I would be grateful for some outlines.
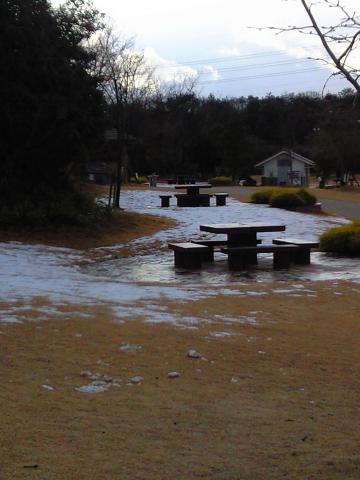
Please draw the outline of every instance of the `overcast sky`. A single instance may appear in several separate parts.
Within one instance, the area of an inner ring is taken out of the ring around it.
[[[158,76],[168,79],[172,75],[184,71],[199,75],[198,87],[204,95],[211,93],[220,96],[264,95],[269,92],[280,94],[288,92],[321,91],[331,71],[318,62],[306,59],[310,57],[323,57],[324,53],[318,38],[291,32],[276,35],[273,30],[256,30],[249,27],[304,25],[309,23],[299,0],[92,0],[98,9],[111,17],[116,28],[126,36],[134,36],[136,43],[157,66]],[[321,6],[321,0],[315,10],[321,25],[331,24],[339,18],[336,10]],[[327,85],[327,90],[336,92],[350,85],[339,79],[331,79]],[[344,5],[360,14],[359,0],[343,0]],[[360,52],[357,59],[360,66]]]

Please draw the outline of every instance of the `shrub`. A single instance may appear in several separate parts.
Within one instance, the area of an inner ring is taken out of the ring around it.
[[[270,201],[270,199],[273,194],[273,191],[276,189],[267,189],[269,190],[264,190],[256,192],[251,196],[251,200],[253,203],[262,204],[268,204]]]
[[[360,221],[356,221],[351,224],[332,228],[323,233],[320,237],[320,248],[322,251],[351,256],[360,256]]]
[[[272,195],[270,199],[270,206],[280,208],[289,208],[289,209],[301,206],[304,206],[305,204],[304,200],[298,195],[294,192],[283,192],[285,193],[281,193],[274,195]]]
[[[140,176],[136,177],[131,177],[130,179],[130,183],[138,183],[136,184],[148,183],[149,181],[147,177],[143,176]]]
[[[305,205],[314,205],[317,201],[317,197],[305,189],[304,188],[300,188],[296,193],[304,202]]]
[[[314,205],[318,199],[315,196],[303,188],[295,190],[292,188],[286,188],[280,187],[278,188],[273,188],[256,192],[251,196],[251,200],[253,203],[264,204],[269,204],[274,207],[283,208],[294,208],[299,206],[310,205]]]
[[[211,178],[208,181],[210,184],[215,186],[218,185],[229,185],[233,183],[231,177],[223,176],[219,176]]]

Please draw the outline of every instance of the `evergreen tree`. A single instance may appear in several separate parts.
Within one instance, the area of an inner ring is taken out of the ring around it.
[[[0,198],[2,207],[26,215],[25,209],[47,203],[70,192],[89,153],[89,148],[100,130],[103,107],[102,95],[97,88],[97,79],[86,72],[92,55],[82,47],[82,42],[99,27],[99,13],[83,0],[71,0],[57,10],[53,10],[46,0],[1,0],[0,7],[0,103],[2,107],[0,138],[1,173],[0,178]]]

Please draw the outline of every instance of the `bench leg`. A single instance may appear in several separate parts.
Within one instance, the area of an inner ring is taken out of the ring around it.
[[[179,267],[183,267],[184,265],[184,252],[174,251],[174,262],[175,266]]]
[[[245,269],[245,259],[243,254],[232,252],[228,252],[228,264],[229,270],[233,271],[236,270],[241,270]]]
[[[302,248],[297,252],[296,252],[294,256],[294,260],[295,264],[302,265],[309,265],[310,263],[310,249],[308,248]]]
[[[183,268],[190,269],[200,269],[202,264],[202,252],[186,252],[184,255],[184,263]]]
[[[180,207],[184,207],[188,206],[186,204],[186,199],[183,197],[177,197],[177,206]]]
[[[204,197],[200,199],[199,206],[208,207],[210,207],[210,197]]]
[[[168,198],[161,198],[161,207],[169,207],[169,205],[170,199]]]
[[[216,197],[216,206],[226,206],[226,197]]]
[[[202,258],[203,252],[182,252],[174,251],[174,260],[175,266],[187,269],[199,269],[201,268]]]
[[[211,246],[209,246],[207,251],[202,252],[202,261],[207,262],[214,262],[214,248]]]
[[[284,251],[282,252],[274,252],[273,257],[273,266],[274,270],[287,269],[290,267],[291,257],[291,253],[289,252]]]

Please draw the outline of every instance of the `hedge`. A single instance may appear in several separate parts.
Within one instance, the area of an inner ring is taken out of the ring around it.
[[[339,227],[334,227],[323,233],[320,237],[320,250],[327,252],[335,253],[348,256],[360,256],[360,221],[355,221],[353,223]]]

